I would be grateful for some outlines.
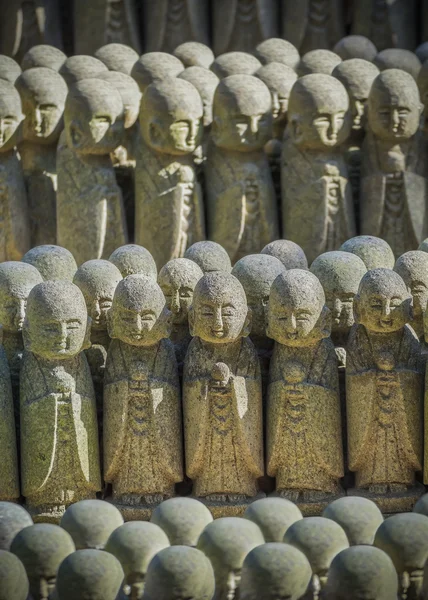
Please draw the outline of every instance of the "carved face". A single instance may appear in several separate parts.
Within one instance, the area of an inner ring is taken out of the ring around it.
[[[173,322],[176,324],[182,324],[187,323],[189,309],[192,303],[193,297],[194,286],[196,283],[192,286],[189,281],[183,281],[181,278],[169,273],[162,274],[161,271],[159,278],[159,284],[165,297],[167,307],[173,313]]]
[[[152,145],[158,150],[166,153],[179,154],[185,154],[192,153],[200,143],[203,132],[202,120],[200,118],[176,119],[170,116],[166,116],[161,119],[155,117],[150,124],[150,137]]]
[[[23,118],[19,97],[16,91],[16,96],[5,94],[1,98],[1,86],[0,89],[0,148],[4,146],[11,138],[15,133],[19,125]]]
[[[271,92],[272,98],[272,114],[274,123],[283,123],[286,121],[288,106],[288,96],[278,94],[275,90]]]
[[[64,107],[65,97],[63,103],[58,103],[53,95],[50,101],[40,101],[36,98],[28,94],[23,103],[23,111],[25,115],[25,119],[23,123],[23,135],[26,140],[36,140],[49,138],[55,133],[59,133],[62,127],[62,118]]]
[[[235,111],[215,117],[214,122],[215,123],[216,135],[221,141],[221,146],[226,148],[245,150],[249,151],[259,149],[269,140],[271,133],[271,120],[270,115],[260,112],[250,115],[246,115]]]
[[[36,575],[29,576],[30,590],[36,599],[37,598],[40,600],[48,600],[51,596],[55,589],[56,576],[49,577],[43,576],[39,577]]]
[[[22,285],[12,290],[0,290],[0,321],[5,331],[12,332],[17,332],[22,331],[25,315],[28,296],[33,286]]]
[[[384,96],[379,98],[376,104],[376,111],[375,116],[377,125],[376,132],[379,137],[403,139],[410,137],[414,134],[416,122],[419,118],[419,112],[412,106],[408,103],[400,102],[398,98],[390,98]]]

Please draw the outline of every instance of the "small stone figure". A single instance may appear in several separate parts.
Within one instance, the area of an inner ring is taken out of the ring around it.
[[[323,511],[322,516],[332,520],[339,524],[345,532],[351,546],[366,545],[372,545],[377,530],[384,520],[381,512],[375,503],[366,498],[354,496],[347,496],[336,500],[329,504]]]
[[[184,367],[183,397],[185,450],[187,474],[193,481],[193,495],[204,499],[209,505],[218,506],[218,512],[214,516],[227,514],[228,509],[237,513],[238,508],[258,493],[256,478],[263,476],[262,407],[260,366],[257,353],[251,341],[247,339],[250,329],[250,316],[244,290],[240,282],[230,274],[218,272],[205,275],[196,285],[189,317],[190,332],[194,337],[187,352]]]
[[[171,313],[166,307],[165,299],[159,286],[152,279],[139,275],[131,275],[118,284],[108,318],[109,334],[112,339],[107,356],[104,383],[104,479],[113,485],[113,497],[116,503],[129,507],[153,505],[174,494],[174,484],[183,479],[183,468],[180,393],[177,364],[172,343],[168,340],[171,330]]]
[[[366,546],[358,546],[344,550],[335,557],[330,566],[328,578],[324,591],[326,600],[359,600],[363,598],[376,598],[376,600],[393,600],[397,598],[398,580],[394,565],[388,555],[377,548]]]
[[[13,84],[0,78],[0,124],[2,128],[2,134],[0,138],[0,261],[15,260],[20,260],[22,256],[30,247],[30,229],[27,198],[22,167],[15,148],[17,137],[16,133],[21,122],[24,118],[19,94]]]
[[[271,97],[267,86],[257,78],[249,75],[235,75],[222,80],[217,88],[214,98],[213,111],[214,118],[211,131],[211,141],[208,147],[205,168],[208,221],[208,237],[219,243],[226,249],[233,263],[246,255],[259,252],[265,245],[278,237],[278,228],[275,192],[267,158],[263,150],[264,145],[271,139]]]
[[[277,63],[281,63],[289,67],[294,70],[297,68],[300,60],[300,56],[298,51],[294,45],[284,39],[278,38],[272,38],[265,40],[258,44],[254,52],[255,56],[261,61],[264,66],[272,62]]]
[[[54,70],[44,67],[37,67],[24,71],[17,80],[15,84],[21,98],[23,112],[25,116],[22,129],[22,140],[18,146],[26,184],[28,208],[29,212],[31,247],[42,244],[56,244],[56,194],[57,184],[56,161],[56,152],[58,140],[63,127],[63,115],[67,93],[67,86],[63,78]]]
[[[250,52],[263,40],[278,36],[278,6],[274,0],[238,0],[232,3],[225,0],[217,0],[213,6],[213,41],[214,51],[216,56],[226,52],[237,50]]]
[[[204,274],[212,272],[221,271],[226,273],[230,273],[232,268],[229,256],[224,248],[218,243],[210,241],[202,241],[195,243],[186,250],[184,257],[193,261],[201,268]]]
[[[333,49],[333,51],[341,57],[343,61],[351,59],[362,59],[371,63],[379,52],[376,47],[370,39],[361,35],[348,35],[337,42]]]
[[[119,93],[111,83],[97,79],[86,79],[73,86],[67,97],[64,115],[65,129],[59,141],[57,160],[58,180],[57,203],[57,229],[58,243],[69,249],[73,254],[78,265],[90,259],[108,258],[113,250],[125,243],[127,236],[122,194],[117,184],[110,155],[120,144],[123,138],[124,126],[123,102]]]
[[[129,598],[132,600],[141,600],[143,595],[145,579],[148,567],[153,557],[162,550],[170,546],[170,543],[167,536],[160,527],[152,523],[137,521],[122,524],[111,533],[104,550],[113,555],[121,564],[125,575],[124,584],[129,590]]]
[[[308,262],[305,254],[301,247],[296,244],[296,243],[289,240],[284,240],[276,240],[268,244],[262,249],[261,253],[273,256],[279,259],[283,264],[286,269],[299,269],[308,270]]]
[[[29,590],[29,582],[23,563],[13,554],[4,550],[0,550],[0,600],[28,600]]]
[[[261,62],[253,55],[245,52],[235,51],[219,55],[212,64],[210,68],[217,76],[220,80],[232,75],[244,74],[249,75],[254,75],[258,69],[262,67]]]
[[[157,84],[166,79],[177,77],[184,69],[184,65],[179,59],[172,55],[164,52],[148,52],[140,57],[134,65],[131,72],[131,76],[135,79],[139,86],[141,93],[144,94],[148,86],[153,83]]]
[[[45,44],[40,44],[30,48],[24,56],[21,62],[22,72],[32,68],[41,67],[49,68],[58,72],[67,59],[67,56],[59,48]]]
[[[394,269],[402,278],[406,286],[408,291],[413,296],[413,318],[409,323],[415,332],[418,338],[423,341],[424,333],[424,315],[427,309],[428,297],[428,254],[419,250],[415,250],[407,252],[399,257],[396,262]]]
[[[215,580],[212,566],[209,560],[197,549],[184,546],[174,546],[160,551],[151,561],[147,570],[146,580],[144,588],[143,600],[181,600],[186,597],[195,600],[211,600],[215,595]]]
[[[355,494],[376,498],[382,508],[405,510],[412,505],[420,493],[415,480],[415,471],[422,470],[423,367],[420,344],[412,328],[407,323],[412,319],[412,298],[400,276],[396,273],[387,269],[375,269],[367,272],[361,280],[358,293],[354,300],[355,324],[351,330],[347,347],[346,392],[347,402],[348,443],[349,469],[355,472],[356,480]]]
[[[35,286],[29,295],[23,333],[25,349],[20,376],[21,446],[21,469],[22,491],[30,510],[41,519],[59,520],[68,504],[92,497],[101,489],[95,395],[88,364],[83,349],[88,348],[90,328],[84,297],[78,287],[67,281],[48,281]]]
[[[113,251],[109,259],[119,270],[124,278],[129,275],[136,274],[143,275],[156,281],[157,277],[157,269],[156,264],[150,252],[143,247],[135,244],[129,244],[120,247]]]
[[[312,573],[311,567],[305,555],[296,548],[287,544],[277,543],[267,543],[253,549],[246,557],[243,564],[239,592],[239,600],[274,600],[278,598],[286,598],[290,600],[298,600],[304,596],[311,581]]]
[[[275,542],[282,543],[285,534],[288,528],[295,522],[303,518],[301,512],[297,506],[292,502],[283,498],[275,497],[271,497],[257,500],[249,505],[244,514],[243,517],[257,524],[260,528],[266,542]]]
[[[318,279],[309,271],[291,270],[278,277],[272,285],[267,318],[268,322],[267,335],[276,341],[270,365],[267,412],[267,474],[276,477],[276,488],[278,495],[296,501],[301,497],[303,502],[313,509],[329,497],[341,493],[339,478],[343,476],[343,458],[337,364],[333,343],[330,339],[329,310],[325,305],[325,294]]]
[[[80,501],[68,507],[61,519],[60,526],[70,534],[77,550],[90,549],[103,550],[111,534],[124,523],[123,518],[117,508],[110,503],[94,499]]]
[[[146,52],[159,51],[172,53],[175,48],[184,42],[193,41],[209,44],[209,4],[207,0],[157,0],[156,4],[149,0],[142,0],[143,38]]]
[[[33,521],[29,513],[21,506],[15,503],[0,501],[0,550],[9,552],[12,541],[21,530],[34,524]]]
[[[79,598],[89,600],[122,600],[124,597],[121,592],[124,573],[119,561],[113,555],[103,551],[87,549],[75,552],[66,558],[59,566],[55,591],[55,597],[59,600],[75,600]]]
[[[379,268],[393,269],[395,262],[394,254],[388,243],[384,240],[375,236],[365,235],[361,235],[349,239],[343,243],[339,250],[352,253],[356,255],[363,261],[366,266],[367,270],[371,270]]]
[[[167,308],[173,313],[172,330],[170,338],[174,346],[180,374],[182,371],[184,360],[191,338],[188,322],[188,312],[192,302],[194,289],[198,281],[202,278],[204,274],[198,265],[194,262],[185,258],[176,258],[166,263],[159,273],[158,280],[159,285],[165,297]]]
[[[343,85],[336,78],[322,74],[312,74],[300,78],[292,88],[289,100],[288,113],[288,136],[284,143],[281,174],[282,180],[283,236],[301,245],[310,263],[322,252],[338,249],[343,242],[355,234],[355,226],[351,186],[348,180],[348,172],[341,148],[349,135],[351,122],[348,95]]]
[[[8,56],[0,55],[0,79],[7,81],[14,84],[16,80],[19,76],[21,74],[22,70],[18,63],[13,59]]]
[[[74,542],[68,533],[56,525],[45,523],[40,523],[25,528],[18,533],[11,544],[10,551],[20,559],[24,566],[28,577],[31,597],[32,600],[48,600],[54,591],[58,569],[64,559],[75,552]]]
[[[233,600],[239,596],[239,588],[243,563],[248,553],[256,547],[264,544],[264,538],[258,526],[247,519],[232,517],[216,519],[205,528],[200,537],[197,546],[209,559],[213,567],[215,578],[215,593],[212,600]]]
[[[104,63],[110,71],[119,72],[130,76],[134,65],[139,58],[139,54],[134,49],[127,45],[120,43],[109,43],[97,49],[94,55],[97,59]]]
[[[181,44],[174,49],[173,54],[175,56],[181,61],[186,68],[196,66],[204,68],[208,70],[214,61],[215,57],[213,52],[210,47],[202,43],[193,41],[189,41]]]
[[[150,85],[143,95],[140,114],[140,127],[142,139],[137,155],[135,196],[136,200],[135,233],[136,242],[146,247],[152,254],[159,269],[172,258],[182,257],[187,247],[205,238],[203,199],[201,187],[197,180],[192,155],[201,142],[203,130],[202,122],[203,108],[201,97],[195,87],[188,82],[177,78]]]
[[[297,68],[297,72],[300,78],[305,75],[318,73],[319,74],[331,75],[333,71],[343,60],[336,54],[330,50],[316,49],[317,50],[312,50],[303,55]]]
[[[311,592],[310,597],[316,600],[320,595],[325,586],[330,565],[335,556],[350,546],[344,530],[332,520],[321,517],[308,517],[296,522],[288,528],[283,539],[284,543],[289,544],[303,552],[309,561],[313,574],[310,588]]]
[[[159,505],[152,513],[151,522],[161,527],[167,536],[171,545],[191,546],[196,547],[199,537],[207,525],[213,521],[212,515],[206,506],[201,502],[193,498],[187,497],[177,497],[166,500]]]
[[[60,68],[59,72],[66,82],[69,88],[73,85],[84,79],[92,78],[96,78],[99,74],[108,70],[107,66],[102,62],[93,56],[81,55],[75,55],[68,58]]]
[[[374,541],[374,546],[386,552],[391,559],[398,575],[399,585],[399,598],[414,600],[421,597],[423,578],[423,569],[428,557],[428,518],[423,515],[412,513],[393,515],[385,520],[378,529]]]
[[[421,67],[421,63],[416,55],[412,51],[399,48],[391,48],[382,51],[377,54],[373,62],[379,69],[381,71],[388,69],[399,69],[409,73],[417,81]]]
[[[72,281],[77,269],[76,261],[70,251],[62,247],[54,245],[42,245],[31,249],[23,256],[21,261],[35,267],[41,275],[44,281],[55,280],[63,280]]]

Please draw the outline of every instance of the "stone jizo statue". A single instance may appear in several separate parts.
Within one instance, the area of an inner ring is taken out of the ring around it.
[[[204,68],[208,70],[215,59],[214,54],[210,47],[200,42],[194,41],[187,41],[180,44],[174,49],[173,54],[175,56],[182,62],[186,69],[190,67],[196,66]]]
[[[30,515],[23,507],[16,503],[0,501],[0,550],[9,552],[12,541],[19,532],[26,527],[33,525],[33,521]]]
[[[388,243],[384,240],[375,236],[365,235],[361,235],[349,239],[343,243],[339,250],[352,253],[356,255],[363,261],[366,266],[367,270],[377,269],[378,268],[393,269],[395,262],[394,254]]]
[[[110,71],[119,72],[130,76],[133,67],[139,58],[139,54],[132,48],[125,44],[111,42],[97,49],[94,55],[97,59],[104,63]]]
[[[338,499],[329,504],[323,511],[322,516],[332,520],[339,524],[345,532],[351,546],[367,545],[371,546],[378,528],[383,522],[383,517],[381,512],[375,503],[366,498],[354,496],[347,496]]]
[[[310,74],[318,73],[319,74],[331,75],[334,69],[339,65],[342,60],[340,56],[329,50],[323,49],[314,49],[303,55],[296,69],[299,77]]]
[[[417,81],[421,66],[421,62],[415,54],[409,50],[401,48],[389,48],[384,50],[383,50],[377,54],[373,62],[379,69],[381,71],[388,69],[399,69],[409,73]]]
[[[301,247],[297,244],[289,240],[281,240],[276,240],[266,245],[261,251],[262,254],[267,254],[276,257],[281,261],[286,269],[299,269],[308,270],[308,262],[305,254]]]
[[[201,268],[204,274],[217,271],[223,271],[230,274],[232,268],[230,258],[225,249],[219,244],[215,242],[206,240],[208,241],[197,242],[186,250],[184,257],[193,261]]]
[[[27,600],[29,593],[29,583],[25,568],[21,561],[13,554],[4,550],[0,550],[0,600],[8,600],[12,598],[15,600]]]
[[[420,250],[414,250],[405,253],[398,258],[395,264],[394,269],[402,278],[407,288],[413,299],[413,318],[409,324],[411,325],[419,339],[423,339],[424,333],[424,316],[427,310],[428,298],[428,254]]]
[[[167,536],[171,545],[191,546],[196,547],[199,538],[206,526],[213,521],[212,515],[206,506],[202,502],[190,497],[176,497],[164,501],[153,511],[150,522],[160,526]]]
[[[259,526],[266,542],[276,542],[281,543],[288,527],[298,520],[303,518],[300,509],[292,502],[283,498],[275,497],[268,497],[256,501],[250,504],[246,510],[243,516]]]
[[[77,264],[71,252],[65,248],[55,245],[43,245],[30,249],[22,258],[22,262],[32,265],[39,271],[44,281],[55,280],[63,280],[72,281],[77,270]]]
[[[8,56],[4,55],[0,55],[0,79],[7,81],[14,84],[16,80],[22,72],[22,70],[18,63],[12,58]]]
[[[362,35],[354,35],[356,34],[346,36],[337,42],[333,49],[333,51],[341,57],[343,61],[351,59],[362,59],[366,61],[372,62],[378,53],[377,48],[369,38]]]
[[[95,78],[100,74],[108,70],[107,66],[100,60],[92,56],[81,54],[68,57],[59,70],[60,75],[64,78],[66,84],[70,87],[75,84],[84,79],[91,78]]]
[[[178,76],[184,69],[183,63],[176,57],[165,52],[159,52],[156,51],[143,54],[135,63],[132,69],[131,74],[138,84],[142,95],[148,86],[153,83],[157,84],[161,82],[166,78],[173,78]]]
[[[113,263],[119,270],[124,278],[129,275],[136,274],[143,275],[152,279],[157,280],[157,269],[155,261],[149,251],[145,248],[136,244],[128,244],[115,249],[109,258],[109,261]]]
[[[82,500],[69,506],[62,517],[59,525],[70,534],[77,550],[91,549],[100,550],[104,549],[111,534],[124,523],[123,518],[118,509],[110,503],[95,499]]]
[[[220,79],[233,75],[240,75],[244,74],[253,76],[260,67],[261,69],[262,63],[253,55],[247,52],[235,51],[233,52],[227,52],[216,57],[210,68],[217,76]]]
[[[275,63],[281,63],[295,70],[300,60],[300,56],[296,47],[287,40],[279,38],[270,38],[263,41],[257,45],[254,54],[262,63],[264,65],[274,62]]]
[[[33,68],[40,67],[46,67],[58,72],[67,59],[67,57],[61,49],[47,44],[40,44],[30,48],[24,56],[21,62],[21,67],[23,71]]]

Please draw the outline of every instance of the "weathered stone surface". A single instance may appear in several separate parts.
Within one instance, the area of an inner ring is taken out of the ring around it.
[[[210,69],[221,79],[234,75],[240,75],[244,74],[249,75],[254,75],[259,68],[261,68],[262,64],[255,56],[246,52],[236,51],[218,55],[211,65]]]
[[[17,62],[13,59],[8,56],[0,55],[0,79],[7,81],[14,84],[16,80],[22,72],[21,68]]]
[[[337,42],[333,49],[333,51],[341,57],[343,61],[357,58],[372,62],[378,53],[378,51],[376,47],[370,39],[362,35],[348,35]]]
[[[373,62],[379,69],[381,71],[388,69],[400,69],[410,74],[416,80],[417,80],[421,67],[421,63],[417,56],[412,51],[399,48],[390,48],[382,51],[377,54]]]
[[[288,101],[291,89],[297,79],[297,75],[292,68],[284,64],[276,62],[270,62],[258,70],[255,75],[265,83],[271,93],[272,99],[273,133],[274,137],[282,142],[285,127],[287,123],[287,119]]]
[[[322,516],[332,520],[339,524],[345,532],[351,546],[366,545],[372,545],[377,529],[383,522],[383,517],[381,512],[375,503],[366,498],[352,496],[336,499],[323,510]]]
[[[6,353],[4,348],[1,344],[0,349],[0,451],[2,458],[0,465],[0,501],[7,500],[15,501],[19,498],[20,494],[17,448],[15,413],[19,415],[14,409],[18,402],[14,405],[13,391],[11,379],[11,374]],[[17,386],[17,380],[18,374],[15,372],[15,390]],[[0,550],[2,547],[2,534],[0,529]],[[2,510],[0,505],[0,521],[2,518]]]
[[[58,569],[64,559],[75,552],[74,542],[68,533],[56,525],[41,523],[27,527],[19,532],[14,539],[9,550],[20,559],[24,566],[28,577],[31,597],[34,600],[47,600],[54,591]]]
[[[300,78],[305,75],[317,73],[320,74],[331,75],[333,71],[342,60],[340,56],[329,50],[319,49],[314,49],[303,55],[297,68],[297,72]]]
[[[413,296],[413,317],[409,323],[413,328],[419,339],[423,340],[424,332],[424,315],[427,309],[428,297],[428,254],[420,250],[415,250],[407,252],[399,257],[395,264],[394,269],[402,278],[406,285],[408,292]]]
[[[261,531],[257,525],[248,520],[234,517],[218,518],[207,526],[200,536],[197,546],[210,560],[214,571],[215,579],[215,593],[213,597],[216,600],[232,600],[238,596],[242,568],[246,555],[256,547],[264,544],[264,539]]]
[[[295,522],[303,518],[302,514],[296,504],[283,498],[273,497],[257,500],[250,504],[244,513],[243,517],[257,524],[260,528],[266,542],[282,542],[287,529]]]
[[[153,559],[149,565],[147,572],[144,590],[144,600],[180,600],[184,598],[191,598],[195,600],[210,600],[214,597],[215,583],[213,568],[208,559],[197,549],[184,546],[174,546],[160,551]]]
[[[369,270],[380,268],[393,269],[395,262],[394,254],[388,243],[384,240],[375,236],[365,235],[361,235],[349,239],[343,243],[339,250],[352,253],[358,256],[364,263]]]
[[[108,70],[106,65],[95,57],[87,55],[75,55],[68,58],[60,68],[59,71],[69,87],[84,79],[92,78],[96,78],[99,74]]]
[[[279,38],[271,38],[266,40],[265,40],[256,46],[254,53],[257,58],[261,61],[264,66],[272,62],[277,63],[281,63],[295,70],[300,60],[300,56],[296,47],[286,40]]]
[[[41,67],[49,68],[55,71],[59,71],[62,66],[67,59],[67,56],[59,48],[45,44],[40,44],[30,48],[24,56],[21,62],[22,71],[25,71],[32,68]]]
[[[54,245],[43,245],[30,249],[22,258],[22,262],[32,265],[38,270],[44,281],[53,280],[63,280],[72,281],[77,269],[76,261],[70,251],[60,246]]]
[[[219,244],[215,242],[206,240],[206,241],[196,242],[186,250],[184,257],[195,262],[202,270],[204,274],[219,271],[230,273],[232,268],[230,258],[225,249]]]
[[[261,252],[263,254],[267,254],[276,257],[282,262],[286,269],[301,269],[305,270],[308,269],[308,262],[305,254],[301,247],[297,244],[289,240],[275,240],[264,247]]]
[[[11,543],[17,534],[26,527],[33,525],[33,521],[30,515],[24,508],[17,504],[8,502],[0,502],[0,549],[2,550],[9,551]]]
[[[139,54],[134,49],[127,45],[122,43],[115,43],[111,42],[97,49],[94,55],[97,59],[104,63],[110,71],[120,72],[130,76],[134,65],[139,58]]]
[[[94,499],[83,500],[68,507],[61,519],[60,526],[70,534],[77,550],[90,549],[103,550],[111,534],[124,523],[123,519],[119,511],[110,503]]]
[[[113,251],[109,259],[119,270],[124,278],[129,275],[136,274],[143,275],[156,281],[157,275],[157,269],[155,261],[149,251],[145,248],[136,244],[127,244],[129,245],[122,246]]]
[[[193,498],[185,497],[178,497],[166,500],[159,505],[153,512],[151,522],[161,527],[167,536],[171,545],[191,546],[195,547],[202,532],[207,525],[213,521],[213,517],[207,507],[201,502]]]
[[[23,563],[13,554],[4,550],[0,550],[0,600],[27,600],[29,592],[29,584],[27,575]]]
[[[219,78],[211,71],[207,68],[204,68],[200,66],[189,66],[181,73],[180,73],[178,77],[187,81],[193,85],[198,91],[201,97],[203,104],[203,112],[204,110],[203,123],[204,127],[208,127],[211,125],[213,118],[213,109],[212,109],[215,90],[219,82]]]
[[[179,59],[172,55],[165,52],[148,52],[140,57],[134,65],[131,72],[132,77],[136,80],[139,86],[140,90],[143,94],[148,86],[153,83],[157,84],[168,78],[172,78],[178,76],[184,69],[184,65]]]
[[[174,48],[173,55],[175,56],[181,61],[186,68],[194,66],[203,67],[201,68],[209,69],[215,58],[213,52],[210,47],[202,43],[193,41],[187,41]]]

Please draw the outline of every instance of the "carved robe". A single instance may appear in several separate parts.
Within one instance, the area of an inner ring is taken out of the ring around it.
[[[349,468],[356,473],[356,486],[364,488],[377,484],[414,484],[416,471],[422,470],[423,428],[423,364],[421,360],[421,347],[412,329],[407,325],[398,333],[389,335],[396,335],[396,345],[388,344],[388,352],[395,364],[393,370],[382,370],[378,364],[383,352],[374,350],[372,338],[363,325],[353,325],[348,342],[346,378]]]
[[[337,149],[320,153],[302,151],[288,138],[284,143],[281,174],[282,192],[283,237],[293,241],[302,247],[310,263],[319,255],[324,252],[338,249],[342,243],[356,234],[352,193],[346,165],[341,152]]]
[[[29,352],[25,352],[21,368],[20,391],[21,431],[21,469],[22,491],[29,505],[62,505],[93,497],[101,488],[96,407],[93,386],[87,361],[84,352],[70,359],[61,361],[47,361]]]
[[[330,339],[322,339],[312,347],[295,348],[276,343],[271,361],[267,411],[267,473],[276,477],[277,490],[297,489],[302,490],[307,489],[333,493],[338,491],[338,482],[344,471],[339,391],[336,356],[334,346]],[[301,374],[300,381],[286,382],[291,370],[296,370],[296,364]]]
[[[260,368],[256,351],[251,341],[247,338],[243,338],[231,344],[207,344],[198,338],[194,338],[189,346],[184,367],[183,391],[184,427],[186,466],[188,476],[194,480],[193,494],[202,497],[214,494],[237,494],[252,497],[257,493],[256,478],[263,476],[262,404]],[[223,397],[210,392],[211,369],[218,361],[228,365],[232,379]]]
[[[17,499],[20,495],[19,479],[17,457],[17,449],[14,412],[10,372],[4,347],[0,345],[0,452],[1,456],[0,475],[0,501],[12,501]]]
[[[104,460],[105,480],[112,483],[114,496],[131,494],[148,495],[160,494],[172,496],[175,484],[183,479],[183,464],[180,391],[177,366],[173,347],[170,341],[165,339],[150,347],[130,346],[116,339],[111,344],[108,353],[105,374],[104,397]]]
[[[185,250],[194,243],[205,239],[203,200],[201,187],[196,178],[192,156],[173,156],[154,152],[142,142],[137,154],[135,198],[136,204],[135,233],[135,243],[142,245],[150,251],[159,269],[170,260],[174,258],[183,257]]]

